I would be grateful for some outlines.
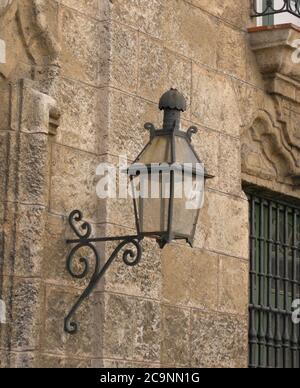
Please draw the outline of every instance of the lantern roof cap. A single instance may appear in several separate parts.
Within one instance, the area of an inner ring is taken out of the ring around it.
[[[182,111],[182,112],[186,111],[187,107],[187,103],[185,98],[177,89],[171,88],[170,90],[163,94],[159,102],[159,109],[162,110],[166,110],[168,109]]]

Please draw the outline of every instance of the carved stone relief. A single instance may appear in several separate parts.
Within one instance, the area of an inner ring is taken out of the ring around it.
[[[46,67],[49,66],[59,66],[58,61],[60,50],[58,40],[56,20],[57,14],[57,6],[55,2],[49,2],[45,0],[30,0],[26,1],[10,0],[2,0],[0,4],[0,18],[1,22],[0,35],[0,39],[6,42],[7,52],[6,59],[6,63],[0,65],[0,74],[3,78],[12,80],[25,77],[28,78],[32,77],[36,66]]]
[[[242,135],[242,169],[244,173],[267,180],[275,180],[282,183],[298,183],[300,176],[300,167],[299,163],[300,157],[299,145],[300,141],[298,143],[291,142],[291,138],[285,135],[290,132],[290,127],[284,130],[283,126],[278,126],[266,111],[260,110],[257,113],[251,125],[245,129]]]

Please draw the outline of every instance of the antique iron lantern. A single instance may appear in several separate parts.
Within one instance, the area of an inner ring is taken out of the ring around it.
[[[171,89],[162,96],[159,103],[159,108],[164,111],[163,128],[156,130],[153,125],[148,122],[144,127],[150,130],[150,141],[129,169],[129,173],[132,183],[137,232],[140,236],[156,238],[161,248],[173,240],[182,239],[187,241],[192,246],[197,222],[204,193],[204,180],[210,177],[205,173],[202,163],[191,144],[192,134],[197,132],[197,127],[192,127],[186,132],[181,131],[180,124],[180,114],[186,110],[186,99],[175,89]]]
[[[155,129],[154,124],[146,123],[144,127],[150,131],[150,140],[133,164],[125,171],[131,182],[137,233],[136,235],[91,238],[92,229],[91,225],[84,221],[81,211],[75,210],[69,215],[69,223],[77,238],[73,240],[67,240],[67,243],[73,246],[67,258],[67,269],[71,276],[78,280],[90,276],[89,284],[74,305],[65,319],[65,331],[72,335],[78,331],[78,325],[72,319],[81,304],[91,293],[110,266],[122,251],[123,262],[129,266],[135,266],[140,262],[142,254],[141,241],[146,237],[155,238],[161,248],[174,240],[184,240],[192,246],[200,210],[203,200],[205,179],[213,177],[206,174],[203,166],[191,143],[192,135],[197,132],[197,128],[193,126],[185,132],[181,130],[180,119],[181,112],[186,110],[186,99],[175,89],[171,89],[162,96],[159,103],[159,108],[164,111],[163,129]],[[95,242],[120,241],[104,265],[100,264],[100,254]],[[95,263],[92,270],[89,263],[91,259],[80,255],[83,249],[89,250],[94,258]]]

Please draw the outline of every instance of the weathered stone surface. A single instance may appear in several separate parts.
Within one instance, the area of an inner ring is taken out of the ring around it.
[[[48,196],[49,166],[49,150],[48,137],[44,134],[22,134],[20,142],[20,152],[19,175],[19,199],[24,203],[44,205],[48,204]]]
[[[220,257],[219,284],[220,294],[219,309],[224,312],[235,313],[241,315],[246,315],[248,308],[248,293],[249,263],[243,260],[226,257]]]
[[[204,206],[200,213],[195,239],[195,246],[204,247],[210,250],[226,254],[243,258],[248,258],[248,241],[249,237],[248,220],[248,203],[245,199],[232,198],[229,196],[220,194],[215,192],[210,191],[206,193]]]
[[[61,118],[58,132],[56,138],[56,142],[78,149],[96,154],[99,152],[99,144],[101,141],[101,134],[99,125],[98,98],[98,90],[94,87],[85,85],[77,81],[74,81],[63,78],[57,79],[52,87],[52,95],[56,98],[58,105],[63,113]]]
[[[220,135],[220,144],[222,145],[220,148],[219,166],[219,170],[218,189],[223,192],[239,196],[241,195],[241,189],[242,191],[240,175],[241,177],[241,149],[240,140],[228,136]]]
[[[2,119],[0,123],[0,131],[9,129],[10,113],[9,115],[10,97],[9,89],[8,87],[4,89],[1,89],[0,87],[0,99],[1,103],[0,108],[0,117],[4,118]]]
[[[192,120],[209,128],[224,132],[231,135],[237,136],[239,135],[241,122],[236,98],[232,84],[230,79],[213,71],[193,65],[193,82],[192,105]]]
[[[217,189],[220,175],[219,172],[219,158],[221,149],[220,144],[220,132],[210,130],[202,127],[198,127],[198,132],[192,138],[192,145],[203,163],[208,174],[214,176],[214,179],[206,181],[207,187],[213,187]],[[188,129],[193,123],[187,122],[183,129]]]
[[[143,252],[141,262],[135,267],[127,267],[122,260],[122,254],[120,254],[118,259],[115,261],[110,270],[105,277],[105,287],[107,291],[122,293],[129,295],[154,299],[159,300],[161,296],[161,283],[162,279],[161,260],[161,252],[155,241],[147,239],[142,242]],[[123,235],[130,234],[128,230],[121,229],[110,225],[106,231],[107,235]],[[115,244],[107,244],[106,255],[108,258],[112,251]],[[132,235],[136,233],[136,231],[132,231]]]
[[[149,300],[138,300],[136,303],[136,316],[134,326],[133,356],[134,361],[153,362],[160,362],[160,320],[161,316],[160,311],[160,304]]]
[[[19,205],[16,217],[17,228],[16,231],[17,235],[15,245],[14,268],[14,274],[17,276],[41,276],[42,256],[43,252],[45,217],[45,209],[39,206],[23,205]]]
[[[6,290],[5,297],[9,300],[13,301],[12,308],[8,309],[8,321],[7,325],[10,329],[10,349],[17,351],[28,351],[37,350],[39,346],[39,337],[41,321],[41,308],[43,301],[43,289],[39,281],[29,279],[15,278],[12,284],[12,291]]]
[[[64,319],[79,296],[81,292],[69,288],[65,289],[61,287],[53,286],[48,285],[46,289],[46,300],[45,313],[46,315],[45,328],[42,334],[42,350],[47,353],[72,357],[87,357],[91,358],[96,356],[96,347],[99,343],[100,327],[100,323],[95,321],[94,316],[93,298],[89,298],[83,303],[73,319],[79,323],[78,329],[81,334],[73,335],[67,334],[64,330]]]
[[[103,344],[103,354],[104,358],[115,358],[123,360],[132,359],[133,355],[133,334],[134,320],[135,302],[131,297],[106,294],[105,297],[105,312],[104,321]]]
[[[242,126],[246,126],[250,125],[251,121],[255,115],[256,112],[260,109],[264,109],[266,102],[265,103],[266,98],[262,91],[252,86],[238,81],[234,81],[233,86],[236,93],[242,124]]]
[[[9,368],[9,353],[5,351],[0,350],[0,367],[1,369],[8,368]]]
[[[218,49],[217,64],[217,68],[235,76],[241,79],[245,79],[246,73],[246,55],[245,32],[241,32],[227,25],[223,24],[219,31]]]
[[[12,353],[10,359],[9,368],[25,369],[34,368],[35,368],[37,364],[37,360],[36,353],[32,352],[21,352],[19,353]]]
[[[84,214],[87,219],[95,219],[97,207],[96,184],[96,168],[98,164],[98,159],[94,155],[64,146],[54,144],[52,151],[51,182],[51,188],[50,209],[59,214],[68,214],[76,208],[84,209]]]
[[[169,245],[162,252],[162,293],[163,298],[166,302],[177,305],[187,305],[190,301],[190,292],[191,262],[192,254],[190,248],[176,244]]]
[[[141,1],[137,1],[133,3],[128,3],[118,0],[111,3],[111,12],[112,18],[116,20],[131,26],[164,41],[165,46],[180,54],[211,66],[215,66],[216,61],[217,41],[217,35],[215,32],[219,26],[216,19],[210,17],[197,8],[193,7],[190,3],[176,0],[165,1],[161,0]]]
[[[75,236],[72,232],[71,228],[67,222],[67,219],[63,217],[50,214],[46,214],[46,220],[45,233],[43,249],[42,274],[44,279],[52,283],[50,284],[65,285],[71,287],[76,287],[87,286],[87,282],[89,281],[89,277],[82,280],[72,278],[66,269],[66,261],[71,249],[70,245],[66,244],[66,240],[69,238],[75,238]],[[76,273],[80,273],[83,269],[79,262],[79,258],[84,256],[88,259],[92,269],[94,266],[95,259],[90,249],[83,248],[78,251],[78,254],[74,256],[72,268]]]
[[[136,92],[137,88],[138,66],[138,51],[139,47],[138,38],[138,33],[121,25],[112,22],[111,29],[111,42],[110,65],[110,85],[119,89],[129,92]]]
[[[213,1],[207,0],[191,0],[191,3],[200,8],[214,15],[219,18],[223,19],[235,25],[236,26],[244,28],[249,21],[250,9],[250,3],[246,0],[242,0],[238,2],[231,0],[217,0]]]
[[[191,62],[172,53],[165,49],[155,41],[142,37],[140,44],[140,48],[141,56],[139,72],[139,94],[143,97],[154,102],[158,101],[163,93],[171,87],[177,88],[185,97],[189,104],[191,89]]]
[[[101,3],[103,3],[107,0],[100,0],[102,1],[96,0],[75,0],[77,1],[71,0],[62,0],[62,4],[73,9],[80,11],[80,12],[98,19],[102,20],[102,16],[100,12]]]
[[[62,73],[66,76],[71,78],[89,83],[98,84],[99,82],[99,63],[101,48],[99,44],[100,34],[100,22],[96,20],[83,15],[69,8],[62,7],[60,13],[61,38],[62,42],[61,59],[63,63]]]
[[[158,128],[161,124],[161,114],[158,110],[158,101],[154,104],[130,95],[113,90],[110,90],[109,95],[105,89],[102,93],[105,100],[109,99],[109,114],[103,124],[107,129],[106,137],[103,142],[101,153],[109,153],[116,156],[127,156],[129,160],[134,160],[142,149],[145,144],[149,141],[149,132],[144,129],[144,124],[149,121],[154,123]]]
[[[189,366],[190,345],[189,338],[190,316],[190,310],[167,306],[162,306],[161,339],[161,364],[169,364],[179,366]]]
[[[182,246],[175,244],[165,248],[162,255],[163,285],[163,297],[166,302],[177,305],[217,309],[218,300],[219,256],[202,250],[192,249],[186,246]]]
[[[247,333],[248,321],[246,316],[239,317],[230,315],[210,313],[197,310],[193,310],[191,321],[191,366],[198,368],[235,368],[246,367],[247,361]]]
[[[62,358],[55,356],[48,355],[44,354],[40,354],[39,357],[39,368],[48,369],[59,368],[63,368],[65,365],[65,360]]]

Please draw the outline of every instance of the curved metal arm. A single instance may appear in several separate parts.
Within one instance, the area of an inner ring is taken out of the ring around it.
[[[67,333],[74,334],[78,332],[78,324],[72,318],[83,302],[92,292],[115,259],[117,258],[119,253],[128,245],[134,245],[135,249],[127,248],[123,253],[123,262],[129,266],[134,266],[140,263],[142,252],[142,248],[140,243],[143,237],[138,236],[124,236],[112,237],[90,238],[92,229],[90,224],[83,221],[83,216],[81,212],[76,210],[69,215],[69,224],[78,238],[75,240],[67,240],[67,244],[75,244],[67,258],[66,267],[71,276],[76,279],[83,279],[87,277],[91,269],[89,264],[89,260],[85,257],[75,257],[76,253],[83,248],[87,248],[91,250],[94,256],[95,262],[94,269],[88,285],[73,306],[65,319],[64,328]],[[101,269],[100,256],[98,251],[93,243],[98,242],[104,242],[106,241],[121,241],[117,247],[114,250],[111,255]],[[81,270],[77,272],[73,269],[76,261],[80,264]],[[78,226],[75,224],[82,222],[82,224]]]

